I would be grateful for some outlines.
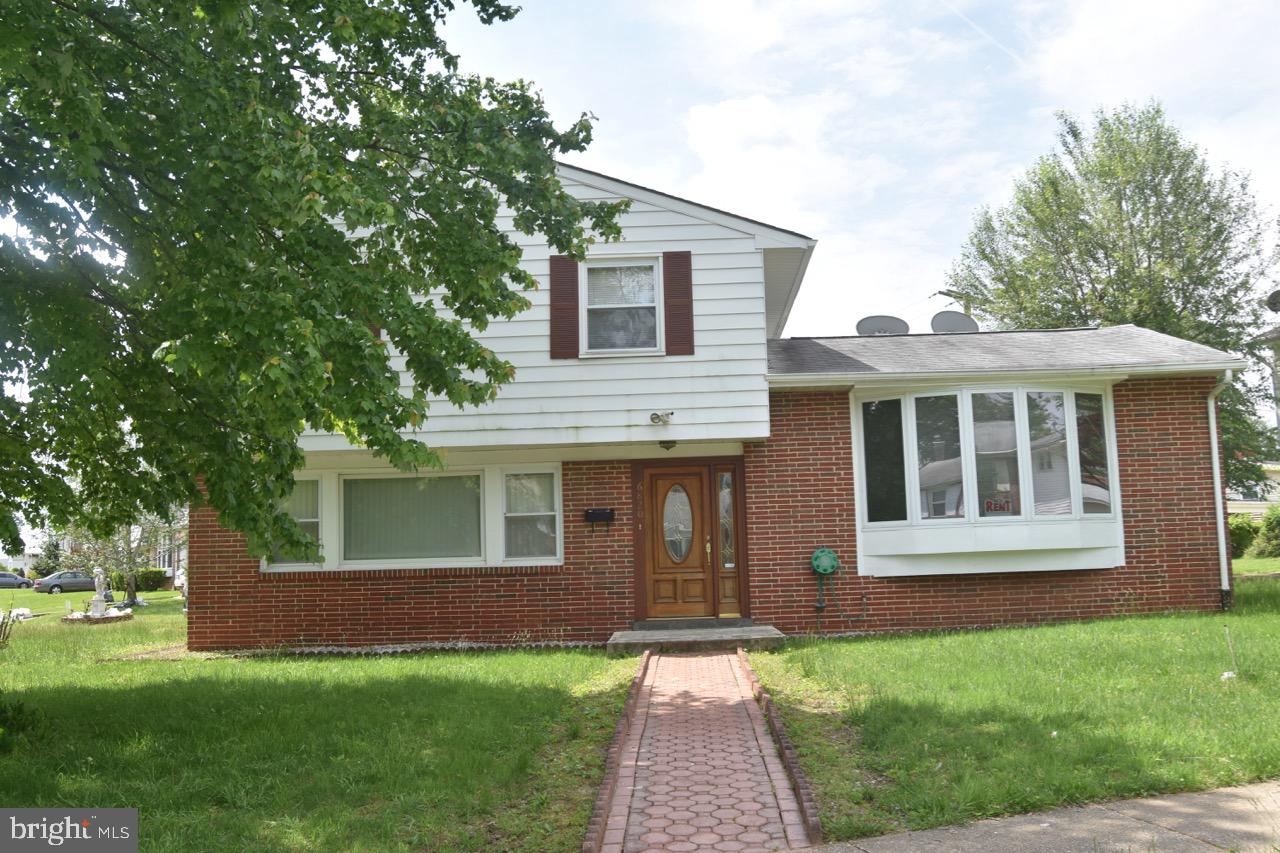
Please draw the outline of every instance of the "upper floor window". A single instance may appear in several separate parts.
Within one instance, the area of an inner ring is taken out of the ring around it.
[[[581,300],[583,307],[583,353],[602,353],[658,351],[661,347],[660,275],[658,259],[629,259],[584,263],[583,285],[586,297]]]
[[[1012,387],[919,393],[862,401],[859,408],[863,480],[862,517],[866,522],[935,524],[953,521],[1043,520],[1112,514],[1114,497],[1112,449],[1114,440],[1107,415],[1108,399],[1102,392]]]

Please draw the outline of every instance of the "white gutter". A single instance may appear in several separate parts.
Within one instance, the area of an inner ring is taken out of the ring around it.
[[[888,384],[905,381],[920,381],[992,378],[999,379],[1021,376],[1134,376],[1192,375],[1207,373],[1230,372],[1246,367],[1245,362],[1238,360],[1216,362],[1156,365],[1146,364],[1120,364],[1083,367],[1061,367],[1002,369],[985,371],[963,370],[923,370],[907,372],[874,372],[780,373],[767,374],[767,381],[770,387],[776,387],[869,386],[873,384]]]
[[[1220,575],[1221,603],[1224,610],[1230,608],[1232,597],[1228,543],[1225,518],[1223,488],[1221,474],[1221,454],[1217,414],[1217,397],[1232,382],[1233,373],[1232,369],[1226,369],[1222,378],[1212,389],[1207,398],[1207,405],[1214,493],[1214,502]]]

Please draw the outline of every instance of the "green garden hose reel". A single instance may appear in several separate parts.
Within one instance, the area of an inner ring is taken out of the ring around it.
[[[811,566],[817,578],[818,586],[818,597],[815,608],[820,613],[826,609],[825,590],[825,583],[828,577],[833,576],[840,567],[839,559],[834,550],[826,547],[819,547],[813,553],[811,560]]]

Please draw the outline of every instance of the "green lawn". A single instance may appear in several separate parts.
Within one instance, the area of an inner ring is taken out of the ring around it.
[[[1246,557],[1232,559],[1232,569],[1234,574],[1241,575],[1280,573],[1280,558]]]
[[[1139,617],[1031,628],[793,643],[780,652],[752,655],[758,674],[774,696],[817,793],[824,829],[833,840],[872,835],[905,828],[916,829],[1094,800],[1206,788],[1280,776],[1280,581],[1262,579],[1240,585],[1233,613]],[[1239,662],[1234,665],[1223,634],[1227,625]],[[1238,670],[1238,678],[1221,680],[1227,670]]]
[[[18,699],[42,720],[0,756],[0,806],[139,806],[141,849],[225,851],[568,850],[580,844],[612,730],[636,661],[610,661],[595,651],[446,653],[376,658],[235,658],[184,654],[182,605],[168,593],[150,593],[158,601],[125,624],[92,627],[61,624],[54,614],[19,624],[9,648],[0,652],[0,688],[6,700]]]
[[[29,589],[7,589],[0,589],[0,611],[6,611],[13,608],[29,608],[35,613],[48,613],[60,616],[65,614],[66,604],[69,601],[74,609],[83,610],[87,601],[93,597],[94,592],[74,592],[57,594],[37,593]],[[160,599],[169,598],[179,594],[169,591],[164,592],[144,593],[139,596],[145,600],[152,598]]]

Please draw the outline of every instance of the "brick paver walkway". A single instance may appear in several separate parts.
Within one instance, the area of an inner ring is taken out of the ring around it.
[[[639,853],[643,851],[744,851],[803,848],[809,845],[795,797],[760,711],[732,653],[703,655],[654,655],[641,692],[636,716],[621,758],[619,778],[606,826],[603,853]]]

